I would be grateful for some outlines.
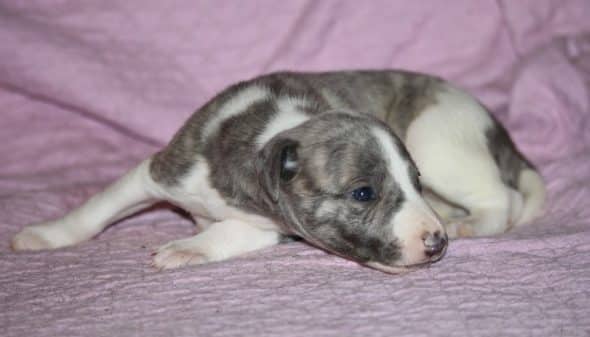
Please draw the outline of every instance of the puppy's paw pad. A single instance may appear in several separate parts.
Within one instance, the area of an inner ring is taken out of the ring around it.
[[[50,242],[44,238],[37,232],[29,228],[26,228],[14,236],[11,242],[11,248],[15,251],[23,251],[28,250],[32,251],[48,249],[54,248],[53,247]]]
[[[207,263],[209,260],[206,255],[196,250],[183,247],[179,247],[173,244],[169,245],[166,245],[160,248],[154,255],[152,263],[153,266],[161,270],[177,268],[189,265],[194,265]]]

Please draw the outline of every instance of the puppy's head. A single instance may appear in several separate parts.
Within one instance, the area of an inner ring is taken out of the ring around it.
[[[444,229],[437,217],[421,196],[418,170],[400,141],[385,124],[369,116],[335,112],[319,115],[296,127],[276,135],[262,150],[258,159],[259,175],[267,200],[280,215],[290,230],[314,245],[334,253],[387,272],[397,272],[409,267],[435,261],[444,255],[447,244],[447,237]]]

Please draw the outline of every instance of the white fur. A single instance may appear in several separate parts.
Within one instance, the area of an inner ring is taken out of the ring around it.
[[[170,188],[164,192],[167,200],[181,207],[197,217],[204,217],[211,220],[212,222],[230,219],[237,220],[250,224],[261,229],[270,230],[279,230],[277,224],[271,220],[265,217],[243,211],[235,207],[229,206],[220,194],[209,182],[210,168],[205,158],[199,157],[195,162],[197,163],[186,176],[181,181],[178,187]]]
[[[389,171],[399,185],[404,194],[405,200],[401,208],[393,218],[392,226],[394,234],[400,241],[403,247],[403,254],[400,264],[404,265],[408,265],[427,261],[428,258],[424,255],[425,250],[423,238],[426,233],[434,233],[438,230],[442,235],[445,231],[442,225],[433,211],[424,201],[420,194],[410,180],[409,167],[409,163],[400,154],[389,135],[382,129],[375,127],[372,131],[380,146],[388,166]]]
[[[510,192],[501,180],[499,169],[488,150],[485,132],[492,124],[490,116],[474,99],[459,90],[450,87],[436,95],[437,104],[426,108],[407,130],[406,146],[421,172],[421,181],[448,200],[464,206],[472,211],[473,230],[476,235],[500,233],[507,229],[510,213]],[[449,235],[453,235],[453,231],[449,231]]]
[[[298,98],[284,97],[279,99],[277,104],[278,110],[275,116],[270,121],[263,132],[258,137],[256,140],[259,150],[271,139],[277,134],[281,132],[295,127],[303,123],[309,119],[309,117],[299,109],[305,107],[307,103],[305,100]]]
[[[239,220],[231,219],[214,223],[200,234],[187,238],[170,242],[158,249],[153,261],[154,266],[161,269],[165,269],[174,268],[186,265],[190,265],[223,260],[232,257],[256,250],[272,246],[279,243],[279,233],[273,230],[267,230],[261,229]]]
[[[166,191],[166,199],[192,213],[203,231],[196,236],[171,242],[159,248],[153,262],[154,266],[164,269],[221,260],[255,250],[270,246],[279,243],[279,226],[270,219],[244,211],[228,205],[221,195],[210,183],[210,168],[205,158],[199,157],[188,175],[180,182],[179,186]]]
[[[418,200],[422,199],[419,192],[415,188],[410,179],[409,168],[409,162],[402,157],[390,136],[387,132],[375,126],[372,131],[382,150],[385,159],[389,167],[390,172],[408,199],[414,200]]]
[[[543,206],[545,198],[545,187],[541,176],[536,172],[529,169],[525,169],[520,173],[518,190],[523,194],[522,207],[522,211],[519,218],[513,223],[516,225],[520,225],[528,222],[534,219],[539,213]]]
[[[107,226],[112,223],[136,212],[152,204],[159,199],[159,190],[156,184],[151,178],[149,172],[149,164],[151,159],[147,159],[103,191],[95,195],[78,208],[72,211],[60,219],[26,227],[26,228],[14,237],[12,243],[13,248],[17,250],[34,250],[63,247],[79,243],[89,239],[100,232]]]
[[[213,117],[207,122],[202,131],[202,140],[206,140],[210,135],[214,134],[222,123],[226,120],[244,111],[248,107],[258,102],[262,101],[271,97],[271,93],[268,88],[259,86],[249,86],[239,91],[234,97],[232,97],[223,104]]]
[[[76,244],[89,239],[100,232],[109,224],[152,204],[159,199],[167,200],[191,212],[204,228],[203,232],[193,237],[168,243],[159,249],[154,258],[154,265],[163,269],[220,260],[272,245],[277,244],[279,240],[278,226],[271,220],[264,217],[248,213],[228,205],[218,192],[209,182],[209,166],[204,158],[198,158],[198,163],[177,187],[165,189],[153,181],[149,173],[149,158],[105,190],[88,200],[85,204],[58,220],[27,227],[13,239],[13,248],[17,250],[34,250],[63,247]]]
[[[445,229],[432,210],[422,201],[405,201],[393,219],[393,230],[394,234],[400,241],[403,247],[401,260],[399,262],[400,265],[408,265],[425,262],[429,259],[425,254],[425,245],[424,240],[427,234],[433,234],[438,231],[440,235],[444,235]]]
[[[56,248],[75,244],[88,239],[100,232],[109,224],[163,199],[190,211],[204,230],[198,235],[166,244],[157,251],[153,263],[159,268],[169,268],[220,260],[276,244],[279,240],[280,227],[272,219],[250,213],[228,205],[219,192],[210,183],[210,168],[205,158],[198,157],[190,172],[174,187],[161,187],[150,178],[149,158],[116,182],[61,219],[27,227],[14,237],[12,244],[15,250]],[[471,212],[468,227],[477,235],[495,234],[504,231],[510,222],[518,224],[530,220],[542,206],[545,194],[541,177],[531,169],[521,172],[518,191],[508,188],[501,182],[499,169],[487,149],[485,131],[493,122],[486,112],[473,98],[449,86],[446,91],[437,94],[437,104],[427,107],[409,127],[405,141],[407,148],[422,174],[421,181],[445,198],[469,208]],[[409,173],[409,164],[401,155],[388,133],[376,126],[372,131],[382,151],[390,172],[402,190],[406,200],[393,218],[392,229],[404,246],[401,266],[428,261],[424,252],[424,234],[444,231],[437,216],[413,185]],[[215,133],[224,121],[244,111],[252,104],[272,98],[270,89],[259,86],[251,86],[241,90],[221,106],[218,112],[204,126],[202,134],[203,140]],[[300,109],[306,106],[304,99],[283,97],[277,101],[278,111],[255,141],[259,149],[277,134],[302,124],[310,118]],[[464,224],[447,224],[449,236],[457,236],[464,232]],[[334,205],[327,203],[318,209],[318,215],[335,211]],[[392,271],[399,268],[375,265],[376,268]],[[328,96],[332,101],[339,98]]]

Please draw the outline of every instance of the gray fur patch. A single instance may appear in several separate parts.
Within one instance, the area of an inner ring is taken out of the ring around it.
[[[520,152],[516,147],[505,128],[492,116],[493,124],[485,133],[487,141],[488,149],[493,157],[500,170],[501,178],[504,184],[518,190],[518,181],[521,171],[526,168],[530,168],[534,169],[532,165]]]
[[[202,107],[195,112],[191,116],[173,137],[169,144],[161,151],[154,155],[150,167],[150,173],[154,181],[166,185],[176,185],[180,179],[187,174],[196,163],[198,155],[204,152],[206,146],[201,141],[202,130],[208,120],[220,110],[221,106],[237,94],[240,90],[249,85],[246,81],[231,86],[210,100]]]
[[[279,211],[283,222],[289,224],[295,232],[319,246],[333,252],[362,262],[373,261],[392,265],[400,255],[400,248],[391,226],[393,216],[404,201],[404,195],[397,183],[388,173],[386,163],[375,139],[370,131],[370,127],[381,123],[377,120],[363,115],[355,116],[344,113],[330,113],[319,116],[282,136],[298,141],[299,171],[292,182],[280,185]],[[378,195],[377,201],[361,202],[352,199],[352,190],[364,186],[371,186]]]
[[[168,146],[154,156],[150,169],[153,180],[168,185],[174,185],[186,174],[195,163],[197,155],[205,151],[207,144],[202,144],[200,138],[204,126],[222,106],[244,88],[254,85],[269,88],[275,100],[281,96],[298,97],[309,102],[303,112],[314,115],[333,110],[347,110],[371,114],[386,122],[402,140],[409,123],[418,116],[420,111],[429,105],[435,103],[434,95],[439,88],[440,79],[425,75],[410,72],[394,71],[348,71],[344,72],[308,73],[297,73],[285,72],[269,74],[230,86],[212,99],[190,117],[184,125],[176,134]],[[216,137],[211,137],[214,142]],[[263,123],[263,119],[257,121]]]
[[[401,139],[405,139],[406,131],[413,120],[417,118],[424,109],[437,103],[436,98],[436,93],[441,90],[442,80],[433,77],[420,75],[412,76],[407,76],[407,74],[399,74],[397,73],[390,76],[395,89],[390,94],[390,99],[385,110],[385,116],[377,116],[387,123]]]
[[[153,157],[150,172],[154,180],[164,185],[175,185],[192,169],[198,157],[207,160],[211,169],[210,183],[221,195],[229,205],[276,220],[284,226],[284,233],[300,235],[318,246],[361,262],[377,262],[391,266],[400,256],[400,244],[390,228],[386,228],[405,199],[404,193],[387,171],[378,145],[369,130],[377,125],[387,131],[402,157],[410,163],[410,172],[416,188],[420,188],[417,169],[402,142],[411,123],[425,108],[436,103],[436,94],[445,87],[441,79],[416,73],[396,71],[349,71],[321,73],[273,73],[231,86],[211,100],[195,113],[177,133],[168,146]],[[498,122],[486,132],[489,149],[501,169],[503,182],[515,187],[521,167],[531,166],[517,150],[503,127]],[[256,141],[277,112],[277,103],[283,97],[295,98],[306,103],[298,107],[301,112],[311,117],[307,122],[278,134],[268,141],[260,151]],[[241,112],[222,121],[212,134],[202,140],[203,128],[220,109],[243,89],[253,85],[270,90],[270,98],[246,104]],[[277,165],[281,148],[285,143],[296,148],[298,170],[291,182],[281,182]],[[364,203],[351,199],[351,190],[364,186],[372,186],[379,194],[376,200]]]
[[[208,141],[203,153],[214,173],[210,178],[211,183],[227,201],[229,205],[242,208],[249,211],[266,213],[267,211],[259,202],[262,191],[256,174],[255,161],[257,154],[256,137],[264,131],[264,127],[276,113],[277,107],[273,101],[265,101],[251,105],[246,111],[223,122],[217,133],[211,137]]]

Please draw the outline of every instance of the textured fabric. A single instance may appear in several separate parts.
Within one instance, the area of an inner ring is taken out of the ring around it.
[[[0,336],[519,336],[590,336],[590,19],[590,4],[586,1],[347,1],[22,1],[0,0]],[[74,247],[48,252],[11,253],[8,240],[26,224],[61,216],[163,145],[194,109],[230,83],[276,69],[315,70],[387,67],[415,70],[442,75],[478,96],[505,123],[521,150],[537,165],[548,182],[549,194],[545,215],[529,225],[497,237],[453,240],[444,260],[429,267],[398,277],[368,269],[300,243],[285,244],[223,262],[159,273],[149,266],[151,252],[162,243],[195,233],[191,221],[163,205],[111,227],[96,239]]]

